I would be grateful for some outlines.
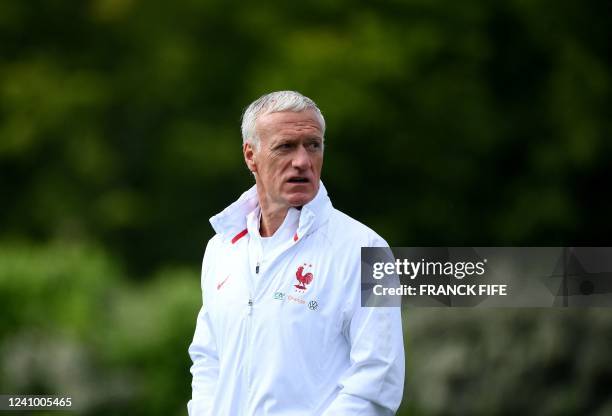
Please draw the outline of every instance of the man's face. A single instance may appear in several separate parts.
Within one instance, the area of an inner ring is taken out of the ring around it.
[[[250,169],[255,172],[260,198],[264,198],[271,205],[282,208],[302,206],[313,200],[318,191],[320,175],[323,161],[323,136],[322,127],[313,109],[300,112],[284,112],[270,113],[259,117],[256,123],[256,130],[260,141],[256,150],[248,142],[243,147],[245,159]]]

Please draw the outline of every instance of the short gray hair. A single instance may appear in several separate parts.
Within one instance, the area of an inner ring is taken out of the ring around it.
[[[325,121],[321,112],[314,101],[298,92],[292,91],[277,91],[262,96],[249,105],[243,113],[242,118],[241,129],[243,144],[249,142],[258,148],[260,139],[257,134],[255,126],[258,117],[270,113],[287,111],[294,112],[299,112],[307,110],[314,110],[318,118],[322,128],[322,133],[325,134]]]

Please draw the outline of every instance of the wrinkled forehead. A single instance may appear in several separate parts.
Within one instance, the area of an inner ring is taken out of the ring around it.
[[[303,111],[297,112],[290,111],[274,112],[263,114],[257,118],[255,125],[256,130],[260,136],[263,135],[279,134],[283,133],[300,135],[301,134],[316,136],[322,138],[324,133],[322,123],[318,114],[314,109],[308,109]]]

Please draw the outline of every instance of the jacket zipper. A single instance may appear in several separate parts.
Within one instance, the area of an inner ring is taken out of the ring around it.
[[[254,301],[254,288],[252,275],[250,275],[248,281],[249,298],[247,304],[248,308],[247,317],[247,321],[246,336],[247,340],[246,363],[246,372],[247,394],[245,409],[248,409],[251,398],[251,358],[252,350],[251,345],[252,317]],[[260,274],[261,265],[261,261],[257,261],[255,271],[256,278],[260,280],[263,278]],[[273,259],[276,261],[280,258],[289,247],[287,247],[281,252]],[[268,264],[268,269],[270,269],[271,264]],[[245,415],[247,410],[242,410]]]
[[[247,304],[248,308],[247,315],[246,337],[247,341],[246,362],[246,375],[247,393],[245,409],[242,410],[244,414],[249,407],[249,403],[251,398],[251,356],[252,352],[251,343],[252,321],[253,308],[254,300],[254,292],[253,281],[250,275],[249,278],[248,287],[249,293],[249,298]],[[257,262],[255,274],[259,274],[259,267],[261,263]]]

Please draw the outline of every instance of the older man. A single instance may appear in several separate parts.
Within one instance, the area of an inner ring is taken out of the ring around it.
[[[296,92],[282,91],[262,96],[246,109],[242,121],[243,152],[246,165],[255,176],[255,185],[210,221],[217,234],[208,242],[202,266],[203,305],[198,317],[194,339],[189,350],[193,363],[193,395],[188,407],[190,416],[338,416],[393,415],[401,402],[404,377],[404,355],[399,308],[362,307],[360,299],[360,248],[366,246],[386,246],[385,241],[372,230],[334,208],[320,179],[323,161],[325,121],[314,101]]]

